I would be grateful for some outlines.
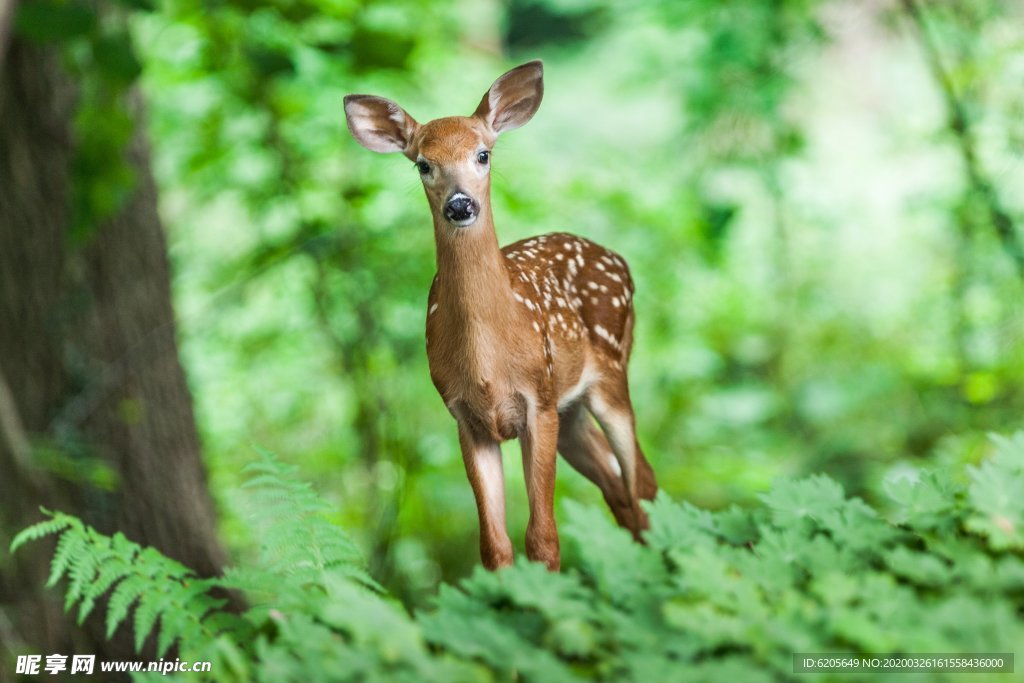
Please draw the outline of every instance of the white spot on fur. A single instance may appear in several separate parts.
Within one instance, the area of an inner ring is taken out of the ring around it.
[[[595,325],[594,330],[595,334],[606,341],[615,348],[618,349],[620,345],[618,339],[602,326],[600,325]]]

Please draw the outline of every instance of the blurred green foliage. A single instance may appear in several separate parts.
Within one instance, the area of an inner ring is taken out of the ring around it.
[[[411,616],[366,575],[350,538],[322,516],[329,506],[295,477],[294,469],[268,456],[250,466],[245,492],[261,556],[218,579],[199,579],[183,566],[120,536],[106,537],[61,513],[20,533],[11,546],[59,533],[50,584],[67,577],[67,607],[78,607],[80,621],[112,590],[106,609],[108,634],[124,621],[132,623],[138,650],[153,633],[160,658],[176,643],[178,660],[213,663],[209,676],[174,675],[175,680],[258,681],[552,681],[792,681],[795,653],[905,654],[926,653],[1010,653],[1024,638],[1024,624],[1017,615],[1024,589],[1024,432],[1011,438],[997,439],[994,454],[977,468],[938,468],[892,478],[885,487],[887,521],[861,499],[847,497],[841,485],[824,475],[777,482],[756,507],[710,512],[661,494],[648,508],[652,525],[641,546],[596,507],[568,504],[564,534],[573,558],[561,575],[525,560],[494,573],[480,569],[456,586],[443,585],[432,606]],[[801,681],[904,680],[906,673],[800,673]],[[216,588],[241,591],[249,608],[241,614],[223,610],[224,600],[213,596]],[[929,675],[929,680],[976,680],[982,673]],[[1021,681],[1021,673],[992,674]]]
[[[502,138],[494,157],[495,216],[501,241],[557,230],[576,231],[626,255],[637,283],[637,339],[630,373],[640,436],[665,492],[710,508],[751,501],[779,475],[826,472],[871,502],[879,483],[930,458],[947,465],[978,461],[987,431],[1015,429],[1024,413],[1023,286],[1006,251],[1020,239],[1024,93],[1021,89],[1022,6],[990,0],[926,3],[916,21],[908,6],[807,0],[614,3],[603,0],[244,0],[84,3],[77,0],[25,0],[19,10],[17,30],[38,40],[60,41],[86,83],[79,114],[81,225],[111,208],[132,184],[114,164],[129,136],[128,85],[141,83],[174,266],[178,316],[215,494],[227,512],[222,533],[239,558],[255,553],[228,501],[253,442],[280,453],[314,480],[368,556],[370,573],[407,604],[420,604],[441,580],[464,576],[476,562],[476,516],[451,420],[429,382],[422,339],[426,295],[433,272],[431,224],[415,173],[405,158],[369,155],[345,131],[341,97],[356,91],[394,98],[419,120],[470,112],[494,77],[516,62],[541,56],[546,62],[546,101],[530,126]],[[508,451],[511,536],[521,540],[527,517],[518,452]],[[597,503],[598,492],[563,464],[558,498]],[[962,159],[969,143],[984,184],[974,183]],[[992,202],[1014,223],[1000,235]],[[949,98],[965,113],[960,125],[950,117]]]

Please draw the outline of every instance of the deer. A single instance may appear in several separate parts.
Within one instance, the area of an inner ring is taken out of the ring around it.
[[[654,473],[639,444],[627,376],[634,326],[634,284],[624,258],[585,238],[566,233],[545,234],[500,247],[492,215],[490,174],[493,148],[499,135],[527,124],[538,110],[543,96],[543,64],[537,59],[506,72],[492,84],[471,116],[449,116],[420,124],[393,100],[354,93],[343,98],[347,126],[357,142],[374,153],[400,153],[413,162],[422,182],[432,215],[437,269],[427,299],[426,350],[431,380],[457,424],[460,451],[478,510],[480,557],[485,568],[493,570],[513,563],[513,548],[506,528],[505,487],[500,443],[519,438],[530,513],[524,542],[527,558],[558,572],[561,560],[554,505],[557,453],[599,488],[617,523],[640,541],[649,521],[639,501],[654,499],[657,489]]]

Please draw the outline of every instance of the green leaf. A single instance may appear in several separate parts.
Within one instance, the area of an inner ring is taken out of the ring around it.
[[[567,517],[567,522],[563,527],[563,535],[578,548],[583,571],[588,580],[593,582],[604,597],[614,603],[629,603],[640,598],[652,584],[661,583],[665,572],[664,563],[656,553],[635,542],[627,531],[612,524],[606,513],[594,507],[585,507],[568,500],[563,506]]]
[[[295,73],[295,64],[288,51],[262,45],[250,45],[245,47],[245,56],[260,78],[265,79],[280,75],[290,75]]]
[[[715,514],[715,527],[718,534],[726,541],[735,545],[740,545],[755,542],[758,537],[758,528],[750,512],[733,504],[727,509]]]
[[[155,11],[157,8],[157,4],[155,0],[113,0],[116,2],[130,9],[139,10],[149,12]]]
[[[924,553],[914,552],[902,546],[887,553],[885,559],[894,574],[908,579],[920,585],[934,587],[943,585],[951,580],[952,574],[948,566],[937,557]]]
[[[43,509],[44,514],[51,515],[52,519],[42,521],[26,528],[19,532],[12,540],[9,547],[9,551],[12,555],[22,546],[28,542],[40,539],[46,536],[55,534],[75,525],[79,520],[59,513],[55,515]]]
[[[895,505],[892,521],[901,524],[906,524],[919,529],[932,529],[956,519],[949,514],[955,509],[959,490],[946,475],[934,471],[920,473],[917,478],[903,477],[885,481],[882,488]]]
[[[137,575],[127,577],[116,586],[109,600],[106,621],[106,638],[111,638],[119,625],[126,619],[133,603],[146,591],[151,588],[149,584],[144,577]]]
[[[821,522],[827,515],[843,505],[845,498],[842,486],[827,476],[815,475],[805,479],[792,481],[786,480],[779,480],[769,492],[758,496],[771,510],[774,524],[784,527],[809,521]]]
[[[645,539],[652,548],[662,551],[677,550],[684,553],[691,552],[697,548],[715,545],[715,520],[710,512],[696,508],[688,503],[677,503],[663,492],[659,492],[654,501],[646,505],[650,519],[650,528],[645,535]]]
[[[85,4],[74,0],[59,2],[55,0],[29,0],[18,5],[14,23],[14,30],[19,35],[37,42],[64,42],[90,33],[96,25],[96,16],[94,10]]]
[[[142,67],[135,54],[130,37],[127,32],[122,31],[101,36],[96,39],[93,44],[93,56],[100,72],[111,79],[127,84],[133,82],[141,73]]]

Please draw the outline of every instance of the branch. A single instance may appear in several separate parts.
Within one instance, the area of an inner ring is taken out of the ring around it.
[[[31,456],[31,445],[22,421],[12,391],[0,367],[0,434],[10,451],[13,465],[19,475],[32,484],[38,485],[42,482],[39,473],[33,464]]]
[[[917,0],[900,0],[903,10],[915,26],[931,72],[940,85],[947,112],[948,126],[954,133],[967,175],[969,189],[982,200],[987,210],[989,219],[1004,249],[1013,261],[1020,277],[1024,281],[1024,247],[1019,240],[1013,220],[1007,211],[1003,208],[995,187],[985,175],[978,160],[973,132],[970,126],[963,100],[957,95],[951,76],[943,65],[939,49]]]

